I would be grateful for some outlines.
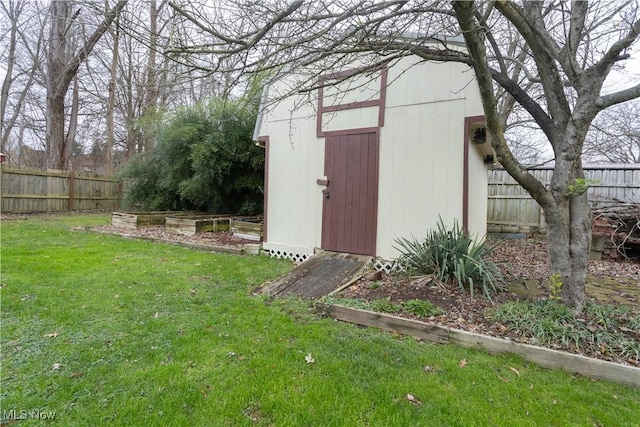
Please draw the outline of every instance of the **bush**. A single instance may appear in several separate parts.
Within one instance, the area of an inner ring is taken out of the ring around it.
[[[482,291],[487,298],[491,299],[491,295],[504,287],[504,279],[496,263],[486,258],[496,249],[488,245],[485,241],[477,242],[455,222],[452,230],[447,230],[440,218],[436,229],[428,232],[427,237],[421,241],[402,238],[396,240],[398,250],[400,255],[396,262],[404,268],[411,274],[434,274],[440,282],[456,283],[462,292],[469,291],[472,298],[477,289]]]
[[[154,148],[132,161],[121,171],[120,176],[127,184],[128,190],[124,205],[138,205],[147,210],[205,210],[212,213],[257,214],[262,212],[264,165],[264,150],[253,145],[252,134],[257,112],[257,101],[248,97],[235,100],[214,99],[207,104],[182,109],[176,112],[170,121],[161,126],[156,138]]]

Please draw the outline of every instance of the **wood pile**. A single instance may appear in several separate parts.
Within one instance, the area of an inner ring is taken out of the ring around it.
[[[600,203],[597,207],[592,207],[592,231],[593,237],[592,250],[596,252],[601,252],[602,258],[615,259],[629,259],[640,260],[640,204],[620,202],[613,202],[609,204]]]

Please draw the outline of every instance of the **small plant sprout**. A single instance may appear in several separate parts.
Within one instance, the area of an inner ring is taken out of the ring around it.
[[[581,178],[576,178],[573,184],[569,184],[568,188],[569,194],[573,196],[577,196],[583,194],[591,186],[598,184],[601,181]]]
[[[561,298],[560,294],[562,289],[563,284],[561,279],[561,275],[556,273],[550,276],[550,294],[549,298],[552,300],[557,300],[558,302]]]

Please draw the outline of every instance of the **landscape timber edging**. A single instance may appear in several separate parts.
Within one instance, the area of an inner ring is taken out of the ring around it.
[[[597,380],[605,380],[640,389],[640,368],[615,363],[537,346],[514,342],[510,340],[488,336],[391,315],[337,305],[317,302],[315,306],[317,310],[334,319],[366,326],[371,326],[404,334],[439,343],[449,343],[470,348],[481,349],[493,354],[506,352],[518,355],[529,361],[545,368],[560,369],[570,373],[574,373]]]

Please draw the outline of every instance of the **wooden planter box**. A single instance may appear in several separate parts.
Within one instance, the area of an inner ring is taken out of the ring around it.
[[[245,239],[255,241],[262,241],[263,235],[263,219],[260,217],[246,217],[242,218],[235,218],[231,220],[230,225],[231,230],[234,236]]]
[[[189,212],[179,211],[149,211],[145,212],[112,212],[112,225],[115,226],[130,228],[135,229],[142,227],[161,225],[165,225],[165,217],[172,215],[189,214]],[[191,212],[192,216],[195,213]]]
[[[165,230],[191,236],[198,233],[224,231],[229,231],[230,227],[230,216],[196,215],[187,216],[175,215],[166,217],[165,226]]]

